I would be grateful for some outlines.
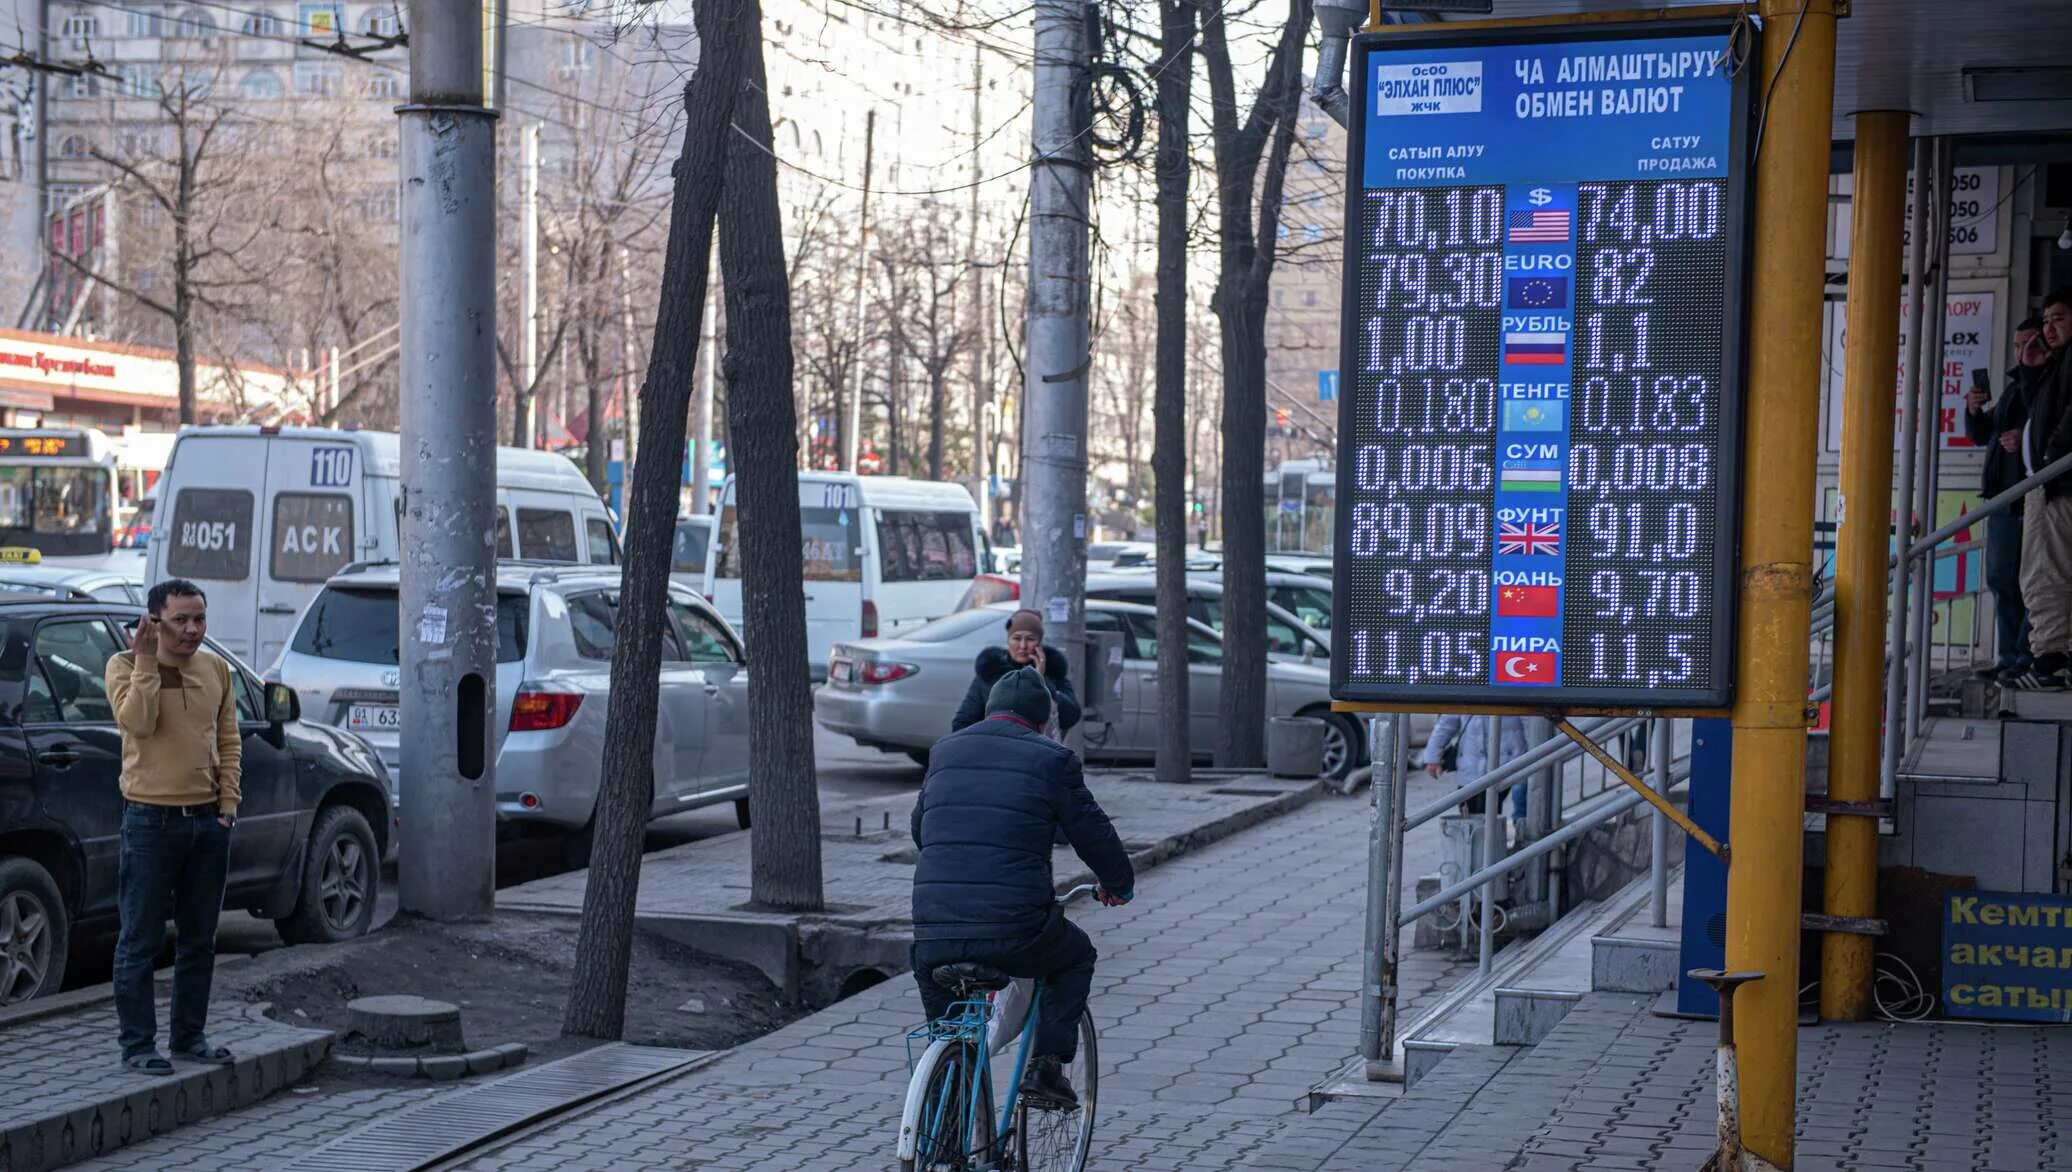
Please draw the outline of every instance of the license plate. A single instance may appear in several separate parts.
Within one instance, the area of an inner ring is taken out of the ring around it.
[[[400,728],[400,709],[398,705],[349,705],[347,728],[357,731],[394,731]]]

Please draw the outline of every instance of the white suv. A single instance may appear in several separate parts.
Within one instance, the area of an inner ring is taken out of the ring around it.
[[[617,566],[559,566],[504,562],[497,568],[496,793],[500,830],[563,833],[572,864],[585,861],[600,778],[620,584]],[[664,633],[652,817],[731,800],[747,825],[748,729],[746,662],[739,637],[711,606],[689,589],[671,586],[669,626]],[[398,566],[352,566],[329,580],[301,617],[293,637],[266,676],[297,690],[305,719],[344,727],[367,738],[389,766],[399,791],[412,780],[400,756]]]

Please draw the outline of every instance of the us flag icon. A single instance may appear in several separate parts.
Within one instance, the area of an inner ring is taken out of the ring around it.
[[[1571,229],[1571,212],[1566,209],[1539,209],[1509,212],[1507,240],[1513,243],[1567,243]]]

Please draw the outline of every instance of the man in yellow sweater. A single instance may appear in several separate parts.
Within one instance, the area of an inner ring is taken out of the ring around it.
[[[207,1063],[228,1064],[234,1056],[205,1037],[216,937],[228,866],[229,841],[240,801],[241,742],[230,667],[202,646],[206,625],[206,597],[195,583],[175,578],[152,586],[131,649],[109,660],[105,681],[123,737],[123,763],[120,785],[125,800],[119,868],[120,929],[112,971],[124,1066],[147,1075],[171,1074],[173,1067],[157,1050],[152,965],[163,944],[168,903],[177,929],[169,1040],[174,1056]]]

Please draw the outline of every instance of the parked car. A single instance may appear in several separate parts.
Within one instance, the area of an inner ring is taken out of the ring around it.
[[[877,636],[915,627],[953,611],[979,571],[984,542],[978,508],[968,488],[958,483],[836,472],[801,472],[798,476],[804,561],[808,672],[817,682],[825,668],[827,650],[838,640]],[[715,550],[710,558],[703,592],[732,623],[742,621],[743,564],[736,532],[737,481],[730,476],[723,486]]]
[[[620,587],[619,568],[503,562],[497,573],[496,804],[500,829],[507,837],[539,832],[560,835],[571,865],[586,862],[602,764]],[[663,641],[652,817],[732,801],[742,826],[747,826],[748,728],[746,657],[736,632],[695,592],[672,583]],[[351,567],[326,583],[267,676],[294,688],[312,719],[364,734],[395,772],[399,790],[413,781],[400,752],[398,566]]]
[[[1007,602],[952,615],[900,636],[838,643],[829,663],[828,683],[815,692],[815,719],[824,727],[864,745],[925,760],[928,749],[944,734],[969,682],[978,650],[1002,640],[1002,624],[1016,604]],[[1155,753],[1161,671],[1155,661],[1158,614],[1151,606],[1090,599],[1085,613],[1088,630],[1120,632],[1123,646],[1122,696],[1103,722],[1090,719],[1081,725],[1087,761],[1148,761]],[[1331,712],[1327,669],[1295,662],[1268,663],[1268,716],[1314,716],[1327,722],[1324,773],[1341,778],[1365,758],[1359,723],[1349,716]],[[1220,636],[1204,623],[1189,621],[1189,665],[1192,743],[1203,758],[1216,743],[1222,648]]]
[[[672,554],[671,579],[695,591],[704,591],[707,560],[717,519],[710,513],[681,516],[677,519]]]
[[[1330,654],[1329,638],[1319,632],[1328,628],[1330,584],[1317,579],[1269,572],[1267,576],[1268,597],[1267,634],[1269,659],[1307,662],[1328,661]],[[1088,599],[1105,599],[1155,605],[1155,575],[1138,572],[1113,572],[1088,575],[1086,590]],[[1219,632],[1223,630],[1222,583],[1210,575],[1190,575],[1187,580],[1188,616]],[[1308,619],[1321,613],[1323,628]]]
[[[73,566],[40,564],[38,560],[18,560],[0,556],[0,598],[9,601],[35,598],[64,601],[93,601],[140,605],[144,601],[145,590],[140,573],[106,569],[84,569]],[[142,564],[140,559],[135,568],[141,572]],[[16,551],[0,550],[0,555]]]
[[[104,683],[107,660],[129,645],[122,628],[141,612],[135,606],[30,599],[0,602],[0,892],[0,924],[13,928],[0,959],[0,1006],[55,992],[62,984],[74,933],[115,923],[123,798],[120,791],[121,737]],[[244,664],[211,642],[233,669],[243,748],[242,803],[231,845],[225,905],[272,919],[285,941],[331,942],[365,934],[374,918],[381,860],[394,830],[393,801],[385,768],[370,746],[354,734],[302,721],[294,693],[262,684]]]
[[[209,592],[211,631],[226,647],[256,663],[271,663],[297,625],[298,617],[330,576],[352,562],[401,561],[402,445],[395,433],[288,427],[210,426],[182,429],[156,491],[155,537],[146,547],[148,582],[173,577],[195,580]],[[494,475],[497,556],[538,561],[612,563],[619,561],[618,540],[605,505],[577,465],[557,453],[499,447],[484,475]]]
[[[1141,563],[1144,559],[1155,556],[1155,544],[1149,542],[1129,541],[1098,541],[1088,544],[1086,553],[1089,572],[1109,569],[1124,559]]]

